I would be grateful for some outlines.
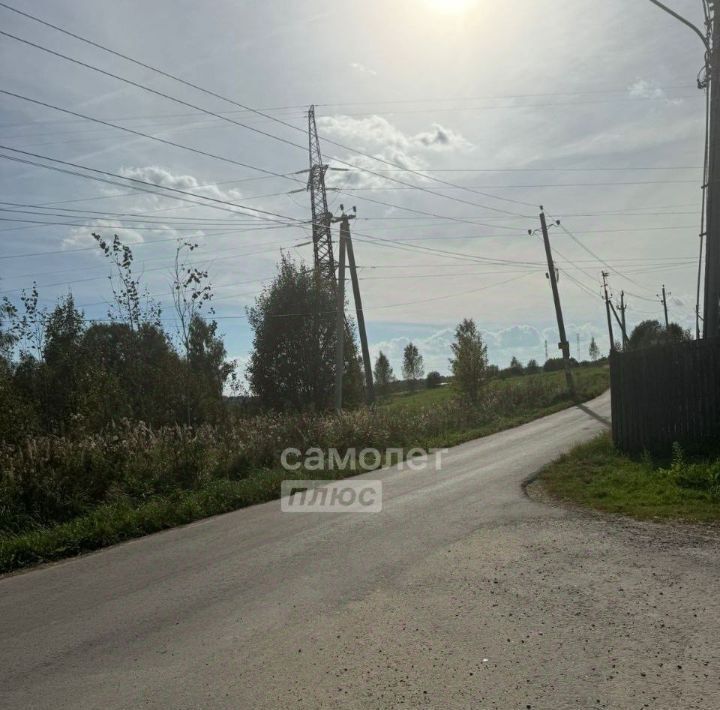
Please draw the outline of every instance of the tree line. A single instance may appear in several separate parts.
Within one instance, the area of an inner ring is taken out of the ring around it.
[[[234,364],[227,361],[225,348],[212,315],[212,292],[207,273],[189,264],[189,256],[198,246],[187,241],[177,244],[171,287],[174,301],[176,329],[173,333],[163,326],[162,309],[135,273],[133,251],[116,237],[108,241],[94,233],[95,241],[109,264],[112,296],[105,319],[89,319],[77,305],[71,292],[61,298],[51,308],[43,305],[36,285],[23,292],[17,306],[4,297],[0,309],[0,440],[13,443],[31,435],[97,432],[122,419],[141,421],[153,426],[181,423],[217,422],[224,416],[223,389],[235,378]]]
[[[228,416],[227,390],[237,386],[238,376],[234,363],[230,362],[214,316],[212,287],[207,272],[193,265],[191,257],[199,246],[186,240],[177,243],[171,281],[173,328],[164,325],[163,311],[135,271],[133,251],[116,236],[109,240],[93,233],[96,244],[107,261],[112,296],[105,319],[89,319],[69,292],[50,307],[43,306],[36,285],[23,292],[18,305],[5,298],[0,302],[0,439],[12,442],[33,434],[64,434],[72,431],[97,432],[124,418],[150,425],[219,423]],[[315,270],[283,253],[275,277],[246,311],[254,336],[252,353],[246,374],[252,401],[263,409],[286,411],[326,411],[332,408],[335,378],[336,303],[334,285],[320,281]],[[488,363],[487,346],[473,319],[465,319],[456,326],[449,362],[456,389],[468,403],[478,402],[487,379],[561,369],[563,360],[552,357],[541,366],[532,359],[524,367],[516,357],[504,371]],[[353,320],[347,317],[344,329],[343,400],[349,408],[364,402],[362,366]],[[644,321],[633,330],[628,347],[634,348],[690,338],[676,323],[665,329],[656,321]],[[412,341],[405,346],[400,370],[409,390],[415,390],[426,376],[423,356]],[[378,393],[386,395],[397,381],[388,357],[381,352],[373,365]],[[439,387],[446,378],[432,370],[425,381],[428,387]],[[588,353],[593,362],[600,357],[594,337]]]

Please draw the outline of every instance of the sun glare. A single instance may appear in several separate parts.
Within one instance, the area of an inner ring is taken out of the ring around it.
[[[476,0],[425,0],[426,4],[433,9],[446,14],[459,14],[469,9],[475,4]]]

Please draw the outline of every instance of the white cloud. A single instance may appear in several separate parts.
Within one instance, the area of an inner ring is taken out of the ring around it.
[[[141,243],[145,241],[144,236],[134,227],[125,227],[122,221],[114,220],[93,220],[88,222],[86,227],[76,227],[72,229],[67,237],[63,239],[62,246],[69,248],[88,247],[96,243],[92,235],[93,231],[106,237],[116,233],[119,236],[123,243],[129,245]]]
[[[656,99],[667,98],[664,90],[654,83],[646,80],[638,80],[628,87],[628,95],[633,98]]]
[[[469,150],[473,145],[460,134],[437,123],[433,123],[430,130],[413,134],[409,134],[404,132],[385,118],[377,115],[358,118],[342,115],[319,117],[318,124],[322,132],[341,139],[353,141],[353,147],[362,147],[366,149],[382,149],[393,148],[403,151],[423,150],[428,148],[452,151]]]
[[[361,63],[357,62],[351,62],[350,67],[355,71],[361,74],[365,74],[371,76],[377,76],[377,72],[371,68]]]
[[[471,143],[458,133],[437,123],[432,123],[432,131],[421,132],[412,137],[411,141],[436,150],[447,150],[452,151],[467,150],[471,150],[473,147]]]
[[[215,185],[202,183],[192,175],[177,175],[164,168],[154,165],[148,165],[143,167],[125,168],[120,168],[120,174],[124,177],[151,183],[155,185],[185,192],[191,192],[218,200],[223,200],[229,202],[236,202],[243,198],[243,193],[239,190],[234,189],[224,190]],[[153,195],[149,198],[154,200],[173,199]]]
[[[432,123],[430,129],[414,134],[405,133],[385,118],[377,115],[360,118],[341,115],[319,117],[318,124],[321,133],[372,156],[365,157],[354,154],[347,157],[347,162],[355,166],[375,171],[381,170],[384,166],[373,158],[395,164],[409,170],[421,171],[429,169],[433,154],[444,153],[455,153],[472,150],[474,146],[459,133],[437,123]],[[329,186],[372,187],[388,186],[385,179],[365,173],[339,173],[333,176],[331,171]],[[413,179],[416,183],[419,179],[414,175]]]

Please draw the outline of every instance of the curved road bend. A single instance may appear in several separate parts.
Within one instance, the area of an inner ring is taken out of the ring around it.
[[[524,495],[520,483],[564,451],[604,430],[610,413],[607,393],[584,407],[570,409],[520,427],[456,447],[444,456],[442,472],[388,469],[365,477],[384,480],[384,511],[370,515],[281,513],[278,501],[227,514],[57,564],[0,579],[0,708],[501,708],[633,708],[720,708],[719,594],[718,536],[712,532],[613,520],[535,502]]]

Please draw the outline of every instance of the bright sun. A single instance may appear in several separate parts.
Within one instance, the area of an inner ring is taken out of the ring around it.
[[[433,9],[446,14],[459,14],[471,8],[475,4],[476,0],[424,0]]]

